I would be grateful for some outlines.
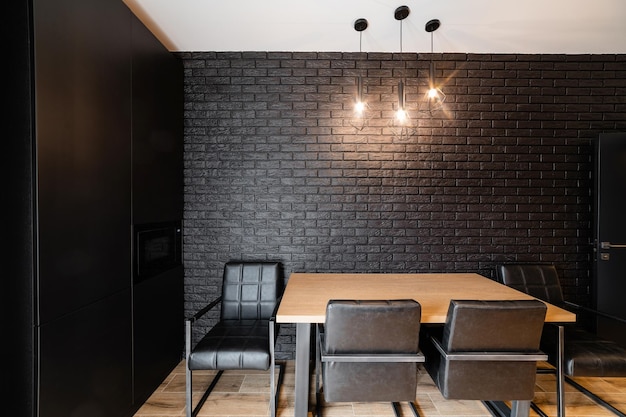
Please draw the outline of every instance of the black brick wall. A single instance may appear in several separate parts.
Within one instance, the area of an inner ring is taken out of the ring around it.
[[[284,264],[287,276],[293,271],[419,272],[466,271],[493,277],[495,264],[514,261],[555,263],[562,278],[566,299],[585,304],[591,275],[591,248],[592,142],[600,132],[626,130],[626,55],[518,55],[432,54],[447,97],[443,110],[430,114],[414,107],[426,91],[430,54],[350,53],[180,53],[185,69],[185,197],[184,230],[185,306],[188,315],[220,292],[223,263],[231,259],[278,260]],[[404,77],[411,123],[404,131],[391,123],[397,100],[397,82]],[[370,111],[366,127],[352,117],[356,76],[361,74]],[[294,328],[282,326],[279,338],[278,357],[291,357],[294,346]]]

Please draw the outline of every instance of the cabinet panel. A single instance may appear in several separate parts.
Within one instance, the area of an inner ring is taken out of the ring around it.
[[[3,182],[3,192],[2,201],[4,222],[3,227],[3,241],[11,243],[3,245],[2,297],[3,339],[11,342],[3,344],[5,356],[9,358],[3,370],[3,380],[9,382],[3,384],[3,397],[11,400],[4,402],[3,414],[9,416],[34,416],[33,386],[34,380],[33,345],[34,347],[32,298],[34,282],[33,205],[33,139],[32,107],[33,103],[31,82],[32,74],[29,3],[20,1],[4,3],[3,13],[6,17],[3,21],[5,34],[10,34],[3,51],[6,61],[11,63],[3,68],[5,90],[2,96],[6,104],[3,109],[3,118],[11,123],[5,123],[3,133],[3,150],[0,157]]]
[[[40,349],[40,376],[39,417],[98,416],[120,416],[127,415],[132,403],[131,392],[131,347],[130,290],[128,289],[66,316],[39,327]]]
[[[133,17],[132,35],[132,185],[133,224],[137,227],[165,222],[180,222],[183,215],[183,71],[181,61],[168,51],[137,18]],[[136,405],[140,405],[181,360],[184,347],[183,278],[183,267],[179,266],[139,282],[133,286],[134,369],[134,397]]]
[[[135,403],[139,405],[146,400],[183,357],[184,342],[183,283],[183,268],[180,266],[135,285],[133,290],[134,348],[134,379]]]
[[[130,109],[130,13],[122,2],[103,0],[34,0],[35,31],[37,160],[39,244],[39,294],[40,321],[44,323],[128,287],[130,283],[130,212],[131,202],[130,173],[131,163],[130,134],[131,130]]]
[[[132,114],[133,122],[132,138],[133,150],[133,224],[139,224],[182,220],[183,200],[183,71],[181,61],[168,51],[145,27],[137,18],[133,18],[132,34],[133,40]]]

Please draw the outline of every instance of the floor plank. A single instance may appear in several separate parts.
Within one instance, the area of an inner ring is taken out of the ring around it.
[[[226,371],[199,412],[197,417],[209,417],[213,416],[226,417],[269,417],[269,379],[268,372],[258,371]],[[415,406],[422,417],[454,417],[458,416],[487,417],[492,416],[480,401],[456,401],[444,399],[424,369],[420,366]],[[170,374],[133,417],[185,417],[185,364],[183,360]],[[323,417],[390,417],[394,414],[391,405],[384,403],[323,403]],[[577,378],[576,381],[602,397],[620,410],[626,410],[626,378]],[[566,383],[566,417],[609,417],[614,415]],[[548,416],[556,416],[555,376],[548,374],[537,374],[535,402]],[[278,405],[278,417],[292,417],[294,410],[294,392],[295,370],[293,361],[286,361]],[[194,375],[193,388],[194,405],[198,401],[214,376],[215,371],[195,371]],[[412,415],[407,404],[402,404],[402,415],[408,416]],[[538,415],[531,410],[531,417]]]

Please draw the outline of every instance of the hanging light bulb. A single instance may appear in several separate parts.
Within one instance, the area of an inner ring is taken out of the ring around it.
[[[401,79],[398,84],[398,108],[396,112],[396,117],[397,121],[401,123],[405,122],[408,116],[405,106],[405,100],[404,83]],[[400,21],[400,53],[402,53],[402,42],[402,21],[410,14],[410,10],[408,6],[404,5],[397,8],[394,13],[394,16],[396,20]]]
[[[357,90],[356,99],[355,103],[354,110],[358,115],[362,115],[366,107],[362,97],[362,78],[359,74],[359,76],[357,79]]]
[[[398,109],[396,113],[396,119],[400,122],[404,122],[407,118],[407,113],[405,109],[405,99],[404,84],[401,80],[398,84]]]
[[[427,98],[431,104],[431,108],[441,106],[445,100],[446,96],[438,86],[437,86],[435,78],[435,67],[434,62],[430,61],[429,78],[429,89],[427,93]]]
[[[436,83],[435,74],[435,65],[432,59],[433,49],[433,32],[439,28],[441,23],[438,19],[432,19],[426,23],[425,30],[431,34],[431,57],[429,69],[429,89],[426,95],[426,100],[430,111],[436,110],[442,106],[446,96]]]
[[[362,82],[362,78],[360,74],[357,79],[357,88],[356,99],[354,109],[356,116],[362,116],[365,110],[366,106],[365,102],[363,101],[362,92],[363,87]],[[362,50],[362,33],[368,26],[368,22],[365,18],[361,18],[356,20],[354,24],[354,28],[359,34],[359,52],[363,51]]]

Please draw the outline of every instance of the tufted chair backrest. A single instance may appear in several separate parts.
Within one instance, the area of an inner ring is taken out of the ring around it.
[[[222,296],[221,318],[225,320],[249,320],[270,319],[275,308],[278,298],[282,295],[283,287],[283,276],[279,262],[227,262],[224,269]]]
[[[557,271],[554,265],[544,264],[507,264],[499,265],[496,270],[499,282],[535,297],[557,306],[561,306],[565,303]]]

